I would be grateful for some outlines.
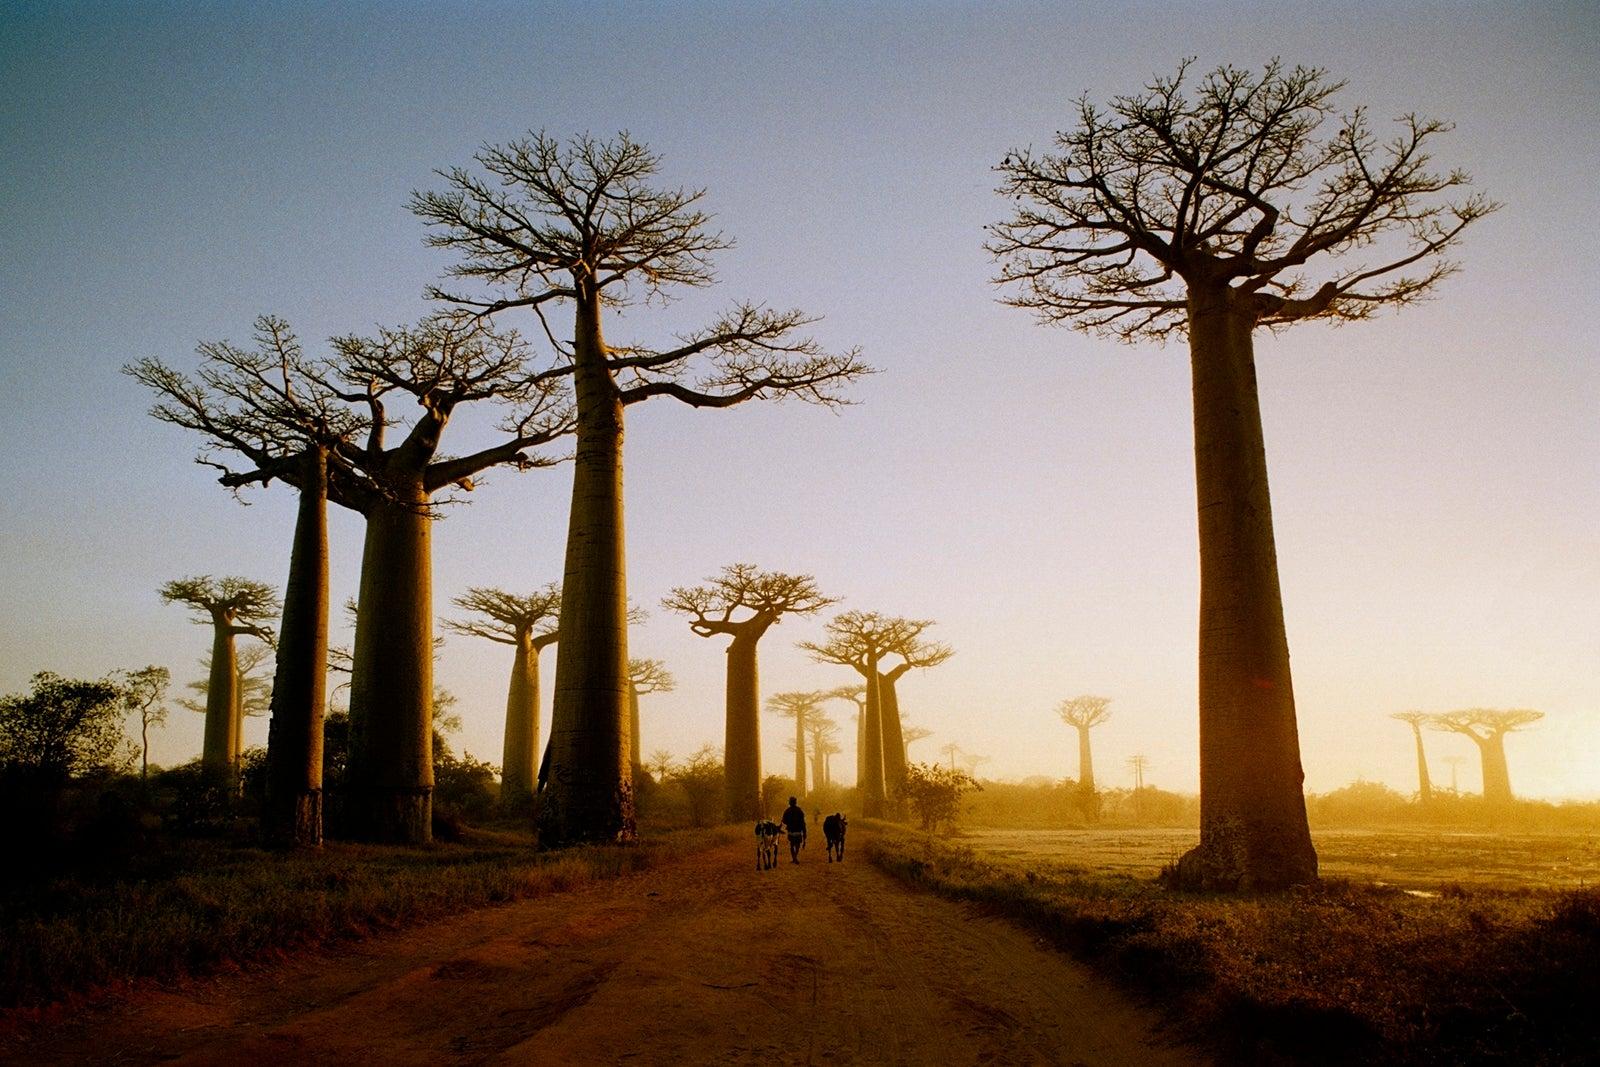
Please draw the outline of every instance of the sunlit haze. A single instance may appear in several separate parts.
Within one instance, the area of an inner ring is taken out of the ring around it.
[[[684,753],[723,738],[724,639],[700,639],[660,599],[738,562],[812,576],[839,608],[782,621],[762,642],[761,692],[835,688],[856,678],[795,648],[842,608],[932,619],[955,657],[900,683],[903,716],[934,733],[910,748],[916,761],[955,741],[997,779],[1076,774],[1076,738],[1052,710],[1063,698],[1093,692],[1113,701],[1094,748],[1102,785],[1132,785],[1129,757],[1146,755],[1145,782],[1186,792],[1197,789],[1195,476],[1186,346],[1126,345],[1044,325],[998,302],[984,231],[1007,213],[992,169],[1012,147],[1046,146],[1083,92],[1104,101],[1195,55],[1200,65],[1318,64],[1349,83],[1338,99],[1385,122],[1410,110],[1453,121],[1435,156],[1506,206],[1463,239],[1459,272],[1427,303],[1350,326],[1303,325],[1256,339],[1276,533],[1308,791],[1327,791],[1359,778],[1415,788],[1412,736],[1389,712],[1484,706],[1540,709],[1547,718],[1508,740],[1511,780],[1520,796],[1600,799],[1600,201],[1592,175],[1600,152],[1600,18],[1588,4],[1375,4],[486,4],[448,12],[424,4],[80,5],[7,2],[0,23],[0,364],[8,410],[0,425],[1,692],[19,692],[40,669],[83,678],[157,662],[180,683],[199,677],[210,634],[156,594],[168,578],[215,573],[283,584],[296,500],[282,485],[232,498],[193,457],[194,437],[147,417],[152,397],[118,368],[152,355],[189,370],[198,341],[247,338],[257,314],[284,316],[314,351],[325,337],[418,319],[452,258],[429,248],[405,201],[489,141],[625,130],[664,157],[664,184],[698,187],[734,248],[717,258],[718,285],[606,320],[612,343],[657,343],[746,297],[823,316],[815,336],[876,366],[844,409],[750,404],[717,415],[656,403],[629,412],[626,483],[629,595],[650,617],[630,631],[630,654],[664,660],[679,686],[643,699],[643,749]],[[529,591],[561,578],[572,467],[493,474],[433,529],[435,615],[470,585]],[[460,698],[458,746],[498,764],[511,653],[505,646],[449,635],[436,679]],[[355,595],[362,536],[359,516],[333,509],[333,604]],[[179,710],[153,738],[153,761],[178,764],[199,754],[203,717]],[[1461,754],[1460,788],[1478,789],[1477,754],[1464,736],[1428,734],[1435,783]],[[785,774],[784,719],[763,715],[764,770]],[[489,437],[483,416],[467,415],[455,452]],[[245,744],[265,744],[266,718],[246,721]],[[847,729],[841,777],[853,778],[854,736]],[[504,318],[537,341],[535,320]]]

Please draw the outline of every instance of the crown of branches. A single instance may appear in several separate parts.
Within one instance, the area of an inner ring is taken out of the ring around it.
[[[560,588],[555,582],[525,596],[490,587],[472,587],[452,600],[455,607],[481,617],[473,620],[442,620],[444,626],[454,633],[487,639],[500,643],[517,644],[530,637],[554,638],[556,634],[555,624],[560,604]]]
[[[747,627],[763,628],[777,622],[786,614],[811,614],[837,602],[838,598],[825,596],[820,593],[812,576],[763,571],[749,564],[733,564],[699,586],[674,588],[662,602],[664,608],[689,616],[691,629],[700,636],[736,633]],[[735,619],[734,614],[748,612],[743,618]]]

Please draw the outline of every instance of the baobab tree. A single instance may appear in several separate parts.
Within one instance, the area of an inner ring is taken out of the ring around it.
[[[151,665],[120,675],[119,681],[124,709],[138,719],[141,754],[141,781],[148,780],[149,758],[149,730],[166,722],[169,710],[164,702],[171,679],[171,673],[165,666]]]
[[[1079,765],[1079,793],[1085,813],[1091,816],[1097,811],[1096,799],[1097,795],[1093,770],[1090,736],[1091,729],[1109,719],[1109,698],[1089,695],[1082,695],[1063,700],[1057,707],[1057,713],[1063,722],[1077,730]]]
[[[862,813],[869,817],[883,817],[886,797],[885,772],[885,737],[882,708],[882,666],[884,659],[904,647],[911,631],[919,632],[932,622],[884,616],[875,612],[848,611],[841,614],[826,624],[827,639],[822,642],[802,642],[799,647],[809,652],[815,660],[850,667],[862,676],[866,684],[862,737],[862,775],[858,783],[862,793]],[[900,748],[897,735],[894,741],[897,756]]]
[[[762,818],[764,811],[761,799],[760,704],[757,651],[760,639],[786,615],[810,615],[838,601],[820,593],[812,576],[768,571],[743,563],[731,565],[699,586],[674,588],[661,602],[666,609],[688,616],[690,629],[700,637],[728,636],[725,702],[724,799],[728,821]],[[797,737],[801,738],[801,752],[797,756],[798,788],[804,789],[803,737],[797,719]]]
[[[813,785],[831,785],[831,769],[829,756],[842,750],[836,738],[839,728],[837,722],[819,713],[810,717],[808,725],[808,742],[812,760]]]
[[[1429,723],[1433,728],[1462,734],[1472,739],[1479,748],[1482,764],[1482,780],[1483,796],[1486,803],[1500,805],[1512,803],[1513,797],[1504,747],[1504,736],[1544,718],[1544,712],[1528,709],[1469,708],[1430,716]]]
[[[277,615],[281,604],[269,585],[234,576],[219,578],[205,575],[168,581],[158,591],[163,602],[183,604],[191,609],[195,622],[212,628],[212,647],[205,703],[205,721],[202,752],[202,769],[214,781],[231,785],[237,775],[239,702],[237,684],[238,671],[236,640],[242,634],[270,642],[273,632],[263,624]]]
[[[553,583],[526,595],[489,587],[473,587],[451,601],[458,608],[478,617],[466,620],[444,620],[445,629],[464,636],[476,637],[514,647],[514,658],[508,691],[501,772],[501,802],[513,804],[533,797],[540,749],[540,688],[539,661],[542,650],[558,640],[555,621],[560,599],[560,587]]]
[[[1196,887],[1264,889],[1313,881],[1318,870],[1306,820],[1297,728],[1276,558],[1253,350],[1253,333],[1306,320],[1354,321],[1421,300],[1455,269],[1446,256],[1466,228],[1497,207],[1480,195],[1455,195],[1470,182],[1465,173],[1430,171],[1429,149],[1447,124],[1405,116],[1392,140],[1380,141],[1362,108],[1334,120],[1333,98],[1342,86],[1320,69],[1286,69],[1274,60],[1260,75],[1223,66],[1193,83],[1187,63],[1134,95],[1115,97],[1105,112],[1084,96],[1076,107],[1077,128],[1057,134],[1053,151],[1014,150],[997,168],[1015,213],[991,230],[990,251],[997,257],[1008,304],[1032,311],[1040,321],[1132,341],[1186,335],[1191,359],[1201,578],[1199,670],[1201,841],[1179,864],[1179,884]]]
[[[671,692],[676,688],[675,678],[660,659],[630,658],[628,662],[629,752],[634,771],[642,769],[642,747],[640,705],[640,696],[649,694]]]
[[[900,663],[881,673],[879,682],[882,717],[886,783],[892,794],[905,777],[907,763],[902,721],[898,698],[897,683],[910,670],[937,666],[949,659],[954,652],[948,645],[922,640],[922,631],[933,623],[928,620],[902,620],[900,638],[891,651],[901,659]]]
[[[865,729],[866,687],[862,685],[846,685],[828,691],[829,698],[848,701],[855,707],[856,773],[856,782],[858,786],[865,780]]]
[[[939,751],[948,760],[951,771],[955,770],[957,758],[964,755],[964,751],[957,742],[947,742]]]
[[[1390,714],[1391,718],[1409,724],[1413,730],[1415,745],[1419,786],[1418,796],[1421,803],[1426,804],[1432,801],[1432,789],[1421,730],[1422,725],[1431,721],[1432,716],[1428,713],[1420,711],[1405,711]]]
[[[380,329],[374,337],[343,336],[331,339],[332,357],[309,359],[286,324],[269,316],[257,320],[254,350],[222,342],[203,345],[196,381],[152,359],[126,369],[164,398],[155,416],[197,431],[207,441],[202,460],[224,471],[220,481],[231,488],[280,479],[302,491],[290,572],[290,611],[280,659],[273,730],[280,756],[270,762],[269,804],[278,833],[305,844],[319,818],[321,729],[327,657],[327,550],[325,505],[328,499],[362,513],[366,527],[350,694],[350,748],[347,772],[356,837],[424,843],[431,836],[431,710],[432,678],[431,523],[452,489],[471,490],[481,472],[500,465],[524,470],[555,462],[531,451],[570,430],[571,421],[559,381],[538,378],[527,346],[514,331],[497,331],[469,314],[432,315],[414,326]],[[445,427],[463,404],[492,403],[502,415],[493,444],[465,456],[445,457],[438,453]],[[413,401],[419,411],[407,427],[389,407],[394,399]],[[237,453],[251,464],[238,470],[216,460],[217,451]],[[391,447],[389,431],[399,425],[405,432]]]
[[[902,729],[903,757],[909,767],[909,744],[933,736],[933,731],[925,727],[905,725],[902,720]]]
[[[571,378],[577,407],[577,442],[563,590],[552,727],[552,782],[540,806],[541,840],[546,844],[634,838],[633,801],[627,756],[627,600],[622,487],[624,411],[633,405],[662,396],[699,408],[725,408],[757,399],[791,397],[826,405],[843,402],[838,388],[868,371],[855,352],[831,354],[802,331],[814,321],[801,312],[740,303],[708,325],[661,347],[609,344],[602,331],[602,308],[617,309],[713,281],[712,257],[732,243],[710,228],[710,218],[699,206],[704,191],[654,187],[660,159],[624,133],[608,141],[581,136],[564,145],[542,133],[501,146],[487,145],[476,154],[477,172],[458,167],[440,173],[446,190],[414,194],[411,209],[430,227],[429,244],[458,254],[451,275],[490,288],[484,299],[435,288],[430,295],[486,316],[523,308],[534,314],[564,361],[548,373]],[[546,312],[560,303],[572,307],[570,340],[559,341]]]
[[[273,683],[274,647],[263,642],[236,647],[234,692],[235,706],[229,733],[228,748],[230,761],[238,761],[243,750],[242,732],[245,719],[267,715],[270,710],[274,689]],[[178,705],[197,714],[205,715],[210,686],[211,657],[208,653],[199,661],[203,676],[188,683],[186,687],[194,696],[177,698]]]
[[[767,700],[767,711],[781,717],[792,719],[796,727],[790,746],[795,755],[794,780],[797,795],[804,795],[806,791],[806,738],[817,721],[821,719],[820,708],[830,698],[827,691],[818,690],[814,691],[793,691],[774,694]],[[813,771],[813,784],[820,784],[820,779]]]

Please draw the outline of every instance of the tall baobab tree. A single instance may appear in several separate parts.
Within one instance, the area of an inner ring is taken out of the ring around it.
[[[540,807],[541,840],[548,844],[632,838],[635,833],[627,756],[627,601],[622,486],[625,408],[661,396],[699,408],[725,408],[756,399],[791,397],[825,405],[843,402],[838,388],[868,371],[855,352],[830,354],[803,332],[814,319],[745,302],[664,347],[609,344],[602,330],[602,311],[650,301],[680,287],[703,287],[713,282],[712,257],[730,245],[699,206],[704,191],[654,187],[660,159],[624,133],[608,141],[582,136],[564,144],[541,133],[502,146],[487,145],[476,154],[477,172],[460,167],[440,172],[445,190],[414,194],[410,207],[431,229],[429,244],[458,254],[451,275],[489,287],[485,300],[437,289],[431,295],[485,315],[523,308],[535,314],[564,361],[550,373],[571,378],[577,407],[577,446],[559,628],[563,635],[555,682],[551,784]],[[546,313],[559,303],[572,307],[570,341],[558,341]]]
[[[886,798],[885,769],[885,737],[882,708],[882,666],[884,659],[904,647],[910,630],[918,633],[931,622],[884,616],[875,612],[848,611],[830,620],[825,627],[827,638],[822,642],[802,642],[799,647],[809,652],[815,660],[850,667],[862,676],[866,684],[862,737],[862,776],[858,783],[862,793],[862,814],[874,818],[883,816]],[[895,747],[899,755],[899,740],[896,736]]]
[[[201,458],[224,472],[220,481],[231,488],[280,479],[302,491],[290,572],[292,614],[279,667],[282,712],[273,712],[279,758],[270,758],[274,824],[301,843],[319,818],[321,719],[327,660],[327,555],[325,503],[328,499],[362,513],[366,527],[350,694],[350,749],[347,770],[357,837],[424,843],[431,835],[432,640],[431,523],[452,489],[471,490],[481,472],[500,465],[524,470],[555,462],[530,451],[571,430],[560,380],[540,378],[531,364],[529,347],[512,331],[497,331],[471,315],[433,314],[414,326],[379,330],[375,337],[334,337],[331,358],[309,359],[286,324],[268,316],[257,320],[254,350],[222,342],[203,345],[196,381],[150,359],[127,370],[164,397],[154,415],[202,433],[209,449]],[[494,443],[463,457],[438,454],[446,426],[464,404],[491,403],[502,415]],[[414,402],[418,412],[407,427],[390,410],[395,399]],[[217,451],[238,453],[252,466],[236,470],[213,458]],[[405,433],[391,445],[389,431],[399,425]]]
[[[954,652],[948,645],[923,640],[921,634],[932,621],[902,619],[899,640],[891,651],[901,659],[900,663],[881,673],[879,681],[886,781],[889,792],[896,792],[904,780],[907,766],[902,722],[898,698],[897,683],[910,670],[937,666],[949,659]]]
[[[767,710],[781,717],[792,719],[796,727],[790,746],[795,755],[794,780],[797,795],[802,796],[806,793],[806,773],[807,735],[821,718],[820,708],[829,698],[828,691],[793,691],[774,694],[767,700]],[[814,770],[812,778],[814,786],[821,783]]]
[[[859,787],[865,778],[865,757],[866,687],[862,685],[846,685],[827,691],[830,699],[846,700],[855,706],[856,783]]]
[[[202,768],[215,781],[231,784],[237,773],[237,718],[240,712],[237,688],[238,671],[236,638],[243,634],[268,642],[273,635],[263,622],[276,616],[281,608],[276,594],[265,584],[234,576],[217,579],[207,575],[169,581],[159,589],[163,602],[185,604],[194,613],[194,621],[211,626],[213,638],[205,706],[205,722],[202,753]]]
[[[1424,749],[1421,726],[1431,721],[1432,716],[1428,713],[1420,711],[1405,711],[1390,714],[1391,718],[1409,724],[1413,730],[1417,763],[1419,786],[1418,796],[1421,803],[1426,804],[1432,801],[1432,787]]]
[[[560,588],[553,583],[526,595],[488,587],[473,587],[451,601],[457,608],[478,617],[466,620],[444,620],[444,626],[453,632],[513,646],[514,657],[507,698],[501,777],[503,803],[516,803],[533,797],[540,747],[540,690],[539,661],[542,650],[558,640],[555,619],[560,603]]]
[[[127,672],[119,678],[124,708],[138,719],[140,734],[141,764],[141,781],[148,780],[149,758],[149,732],[151,727],[165,724],[169,710],[165,701],[171,678],[169,669],[155,664],[140,669]]]
[[[840,751],[842,747],[837,743],[838,726],[836,722],[819,711],[808,718],[808,743],[812,761],[812,773],[814,786],[831,784],[830,756]]]
[[[643,767],[640,709],[640,696],[649,694],[671,692],[676,688],[675,678],[660,659],[629,658],[628,665],[629,746],[630,759],[635,773]]]
[[[1317,862],[1306,820],[1300,754],[1276,556],[1253,349],[1253,333],[1311,319],[1353,321],[1420,300],[1455,269],[1446,256],[1465,229],[1497,207],[1480,195],[1454,195],[1470,182],[1466,174],[1430,172],[1429,148],[1447,125],[1406,115],[1393,139],[1380,141],[1362,108],[1336,119],[1332,99],[1342,86],[1320,69],[1286,69],[1274,60],[1260,75],[1223,66],[1195,82],[1187,66],[1102,110],[1085,97],[1077,103],[1075,130],[1057,133],[1053,152],[1013,151],[997,168],[1015,213],[991,230],[990,251],[997,257],[1008,304],[1032,311],[1042,321],[1131,341],[1186,335],[1191,359],[1201,578],[1199,670],[1201,841],[1178,865],[1184,886],[1264,889],[1314,881]]]
[[[964,755],[964,750],[960,747],[958,743],[952,741],[945,744],[939,751],[949,762],[950,767],[953,772],[956,768],[956,762],[958,757]]]
[[[1451,755],[1443,757],[1444,761],[1451,767],[1451,779],[1450,790],[1453,795],[1459,795],[1458,782],[1458,773],[1459,765],[1464,761],[1464,757],[1457,755]]]
[[[1504,746],[1504,736],[1544,718],[1544,712],[1528,709],[1504,709],[1470,708],[1430,716],[1429,723],[1433,728],[1459,733],[1471,738],[1479,748],[1482,764],[1482,784],[1484,800],[1490,804],[1509,804],[1513,799]]]
[[[661,602],[666,609],[688,616],[690,629],[700,637],[730,636],[727,649],[724,760],[726,817],[731,821],[761,818],[760,702],[757,651],[760,639],[786,615],[810,615],[838,601],[820,593],[812,576],[765,571],[748,564],[733,564],[699,586],[674,588]],[[804,788],[803,741],[797,719],[797,737],[801,737],[801,751],[797,758],[799,788]]]
[[[1093,813],[1096,793],[1091,750],[1090,729],[1110,719],[1109,698],[1089,695],[1081,695],[1061,701],[1056,712],[1063,722],[1076,729],[1078,742],[1079,764],[1079,789],[1086,811]]]
[[[245,719],[268,715],[273,695],[274,646],[264,643],[236,646],[234,697],[235,708],[231,716],[228,744],[229,761],[237,763],[243,750],[242,732]],[[204,715],[207,709],[212,667],[210,653],[199,660],[204,676],[188,683],[186,687],[194,696],[181,696],[177,698],[178,705],[192,712]]]

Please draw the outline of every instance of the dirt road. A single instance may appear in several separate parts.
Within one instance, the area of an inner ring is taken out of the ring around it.
[[[754,871],[753,846],[720,849],[622,880],[468,914],[256,971],[187,984],[176,992],[147,991],[90,1013],[13,1054],[26,1063],[340,1064],[430,1065],[475,1063],[584,1064],[1192,1064],[1199,1059],[1154,1035],[1155,1017],[1062,956],[1001,921],[901,885],[856,857],[830,866],[818,846],[766,873]]]

